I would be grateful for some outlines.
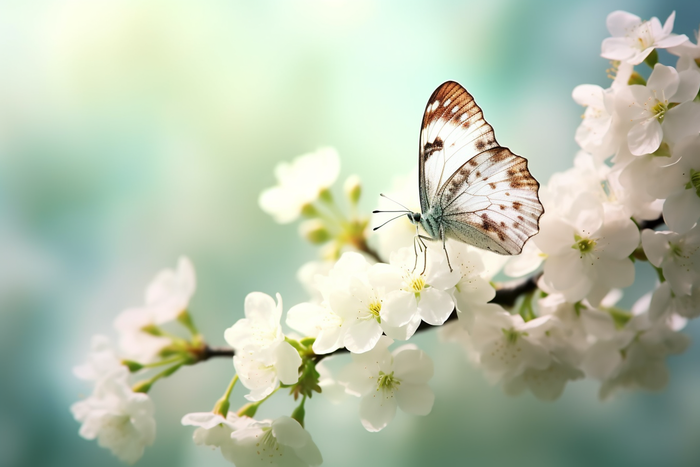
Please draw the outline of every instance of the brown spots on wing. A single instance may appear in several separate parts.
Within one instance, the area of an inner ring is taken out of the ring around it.
[[[489,187],[493,190],[497,189],[496,188],[496,184],[492,182],[490,184],[489,182]]]
[[[503,205],[499,205],[499,206],[501,210],[505,210],[506,208],[507,207]]]
[[[533,191],[537,191],[539,184],[530,173],[527,168],[527,160],[520,158],[520,160],[510,168],[507,170],[509,186],[514,189],[523,189]]]
[[[514,201],[512,205],[513,207],[516,211],[520,211],[522,207],[522,203],[518,201]]]
[[[506,237],[504,233],[493,220],[489,217],[487,213],[482,213],[481,215],[482,223],[482,227],[484,231],[489,232],[495,232],[501,241],[504,241]],[[500,222],[501,227],[505,227],[505,222]]]
[[[517,217],[520,221],[524,221],[524,217],[522,215],[518,215]]]
[[[483,213],[481,216],[482,220],[482,226],[485,231],[489,231],[493,229],[495,229],[495,225],[491,219],[489,217],[487,213]]]
[[[467,180],[470,173],[470,170],[462,166],[454,175],[451,179],[448,186],[446,188],[446,192],[451,193],[457,191]]]
[[[475,146],[477,150],[482,151],[483,151],[486,146],[486,142],[482,139],[478,139],[475,145]]]
[[[475,174],[476,178],[479,178],[477,179],[481,178],[481,173],[480,171],[476,171]]]
[[[468,161],[468,163],[473,166],[475,166],[474,167],[478,165],[478,160],[477,162],[476,158],[473,158]]]
[[[517,222],[513,222],[513,227],[514,229],[518,229],[520,226],[521,225]]]
[[[424,156],[426,160],[434,153],[442,150],[444,146],[443,140],[438,136],[432,143],[430,142],[425,143],[423,150]]]

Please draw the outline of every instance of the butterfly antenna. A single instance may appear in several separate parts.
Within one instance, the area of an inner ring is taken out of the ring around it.
[[[402,207],[409,212],[413,212],[411,210],[399,202],[387,196],[382,193],[380,193],[380,196],[389,200],[397,204]]]
[[[401,212],[403,213],[390,219],[378,226],[373,228],[373,231],[375,231],[382,227],[388,223],[405,215],[405,212]],[[386,212],[400,212],[398,211],[383,211]]]

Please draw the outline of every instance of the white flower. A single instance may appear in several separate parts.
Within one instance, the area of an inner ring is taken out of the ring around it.
[[[604,163],[598,161],[591,155],[583,151],[579,151],[574,158],[574,166],[566,171],[553,174],[547,184],[540,189],[540,198],[548,215],[571,217],[571,205],[583,194],[594,197],[602,202],[610,201],[604,186],[604,182],[610,172],[610,168]]]
[[[145,330],[155,325],[155,317],[151,308],[132,308],[124,311],[116,317],[113,325],[119,334],[119,346],[125,358],[136,361],[140,363],[151,363],[156,360],[161,350],[172,343],[171,339],[166,337],[154,335]]]
[[[313,302],[321,302],[323,299],[322,295],[316,285],[316,276],[321,275],[327,275],[334,266],[334,262],[330,261],[311,261],[302,265],[297,272],[296,277]]]
[[[524,246],[520,254],[510,258],[503,269],[503,271],[507,276],[515,278],[522,277],[535,271],[542,263],[545,257],[534,241],[527,241]]]
[[[313,346],[314,352],[318,354],[329,353],[343,347],[345,334],[350,323],[346,323],[344,317],[335,312],[330,305],[330,296],[337,290],[346,291],[353,279],[366,276],[366,272],[370,266],[364,256],[353,252],[346,252],[336,263],[327,275],[316,275],[315,280],[316,288],[322,300],[321,304],[311,303],[302,303],[291,308],[287,315],[287,325],[306,336],[312,337],[316,339]],[[351,313],[348,317],[353,318]]]
[[[129,372],[126,366],[122,365],[108,337],[101,335],[93,335],[91,342],[91,352],[89,353],[87,362],[73,368],[73,373],[77,378],[90,381],[97,381],[108,375],[121,371],[125,381]]]
[[[298,380],[298,369],[301,364],[301,358],[292,345],[286,342],[280,326],[280,320],[282,313],[282,297],[277,293],[277,305],[269,295],[258,292],[249,293],[245,300],[245,318],[241,319],[224,332],[225,340],[237,351],[233,359],[234,366],[244,386],[252,391],[244,397],[252,401],[262,400],[274,391],[280,381],[285,384],[295,384]]]
[[[107,376],[98,382],[92,395],[84,400],[71,405],[71,411],[76,420],[82,423],[79,433],[85,439],[97,439],[100,446],[110,449],[120,460],[132,464],[138,460],[143,454],[145,447],[152,444],[155,438],[154,406],[150,398],[146,394],[133,392],[117,371],[114,377]]]
[[[637,220],[653,220],[658,218],[661,214],[664,202],[649,194],[646,181],[653,183],[654,178],[658,177],[658,170],[668,158],[651,155],[631,156],[633,158],[626,166],[617,162],[607,177],[608,186],[615,203],[621,205],[629,216]],[[628,152],[625,147],[624,151]]]
[[[563,364],[553,360],[549,367],[542,369],[527,368],[522,374],[503,383],[503,387],[505,392],[510,395],[519,395],[523,390],[528,389],[540,400],[547,401],[552,401],[558,399],[562,394],[567,382],[583,378],[585,374],[577,369],[568,365]]]
[[[635,65],[641,63],[655,48],[660,49],[678,46],[689,39],[684,35],[677,36],[671,34],[675,17],[675,11],[671,14],[662,27],[658,18],[653,17],[648,21],[643,21],[638,16],[622,11],[614,11],[608,15],[606,22],[609,31],[613,37],[605,39],[602,44],[601,57],[613,60],[619,60]]]
[[[231,436],[233,445],[232,454],[234,464],[238,467],[274,466],[285,467],[313,467],[321,465],[323,460],[320,452],[308,432],[295,420],[289,417],[283,416],[273,421],[267,420],[251,422],[248,426],[232,431]]]
[[[642,233],[642,245],[649,261],[655,266],[661,268],[675,295],[690,295],[693,287],[700,285],[700,257],[698,253],[700,249],[700,227],[696,226],[683,235],[670,231],[654,231],[646,228]]]
[[[404,326],[408,324],[415,327],[422,320],[432,325],[442,325],[447,319],[454,309],[454,302],[451,296],[452,289],[461,278],[461,274],[457,270],[450,271],[444,256],[436,251],[428,251],[426,256],[419,253],[418,262],[413,248],[403,248],[392,254],[391,261],[391,268],[385,267],[384,273],[387,278],[391,276],[400,281],[401,289],[391,293],[389,298],[382,308],[381,313],[382,322],[390,326]],[[416,299],[412,302],[403,301],[406,296]],[[426,258],[427,264],[424,269],[422,258]]]
[[[402,346],[391,354],[387,348],[394,341],[384,335],[373,349],[363,354],[352,354],[353,361],[344,369],[339,378],[340,382],[345,385],[348,393],[362,398],[360,405],[360,415],[363,426],[369,431],[376,432],[384,428],[394,417],[398,406],[405,412],[417,415],[426,415],[431,411],[434,401],[434,394],[427,383],[433,377],[433,364],[431,359],[422,351],[411,345]]]
[[[152,310],[155,324],[161,324],[175,320],[179,314],[187,309],[190,300],[195,291],[196,285],[196,279],[194,269],[189,258],[183,256],[179,258],[176,270],[166,269],[160,271],[146,289],[145,306]]]
[[[406,339],[412,335],[420,322],[420,318],[416,317],[409,322],[397,324],[386,322],[383,318],[386,309],[394,309],[407,310],[415,315],[417,308],[415,295],[396,293],[402,286],[402,271],[396,267],[381,263],[370,265],[362,254],[346,251],[327,276],[316,276],[316,282],[324,301],[319,305],[312,303],[303,303],[291,308],[287,316],[287,324],[294,329],[316,339],[313,346],[314,352],[321,354],[329,353],[341,347],[345,347],[352,352],[357,353],[366,352],[374,346],[383,332],[401,339]]]
[[[544,370],[550,366],[552,359],[543,339],[546,339],[546,331],[552,327],[552,321],[550,316],[541,317],[525,322],[520,315],[512,315],[503,311],[481,313],[477,315],[471,332],[473,348],[479,355],[479,364],[484,369],[487,379],[493,383],[503,380],[507,381],[519,376],[527,369]]]
[[[601,399],[607,398],[617,389],[621,387],[630,388],[639,388],[654,391],[660,391],[666,386],[669,377],[665,359],[667,355],[683,353],[689,345],[689,337],[673,330],[662,321],[650,328],[638,330],[638,335],[624,350],[624,358],[614,375],[603,383],[600,389],[599,395]],[[635,328],[634,317],[627,327]]]
[[[260,401],[272,393],[278,386],[280,382],[290,385],[296,383],[299,377],[298,370],[302,361],[296,349],[286,342],[281,342],[274,350],[263,357],[256,357],[252,352],[244,351],[233,356],[233,363],[240,380],[246,388],[250,389],[250,393],[243,396],[249,401]]]
[[[575,302],[587,297],[593,305],[597,305],[611,288],[626,287],[634,282],[634,266],[629,256],[639,244],[639,233],[635,224],[625,215],[622,209],[609,205],[603,205],[589,196],[581,195],[570,208],[572,220],[546,213],[540,223],[540,233],[533,239],[538,247],[548,256],[545,262],[543,280],[550,287],[562,293],[568,302]]]
[[[680,295],[674,294],[668,281],[660,284],[654,293],[649,308],[649,315],[652,320],[657,320],[664,317],[673,319],[674,316],[691,319],[700,317],[700,285],[693,285],[689,295],[684,294]]]
[[[259,198],[259,204],[262,210],[273,216],[278,223],[289,223],[298,218],[303,207],[317,200],[320,193],[331,186],[337,178],[340,170],[340,159],[334,148],[322,148],[314,152],[297,157],[291,163],[283,162],[278,164],[275,168],[275,174],[278,184],[263,191]]]
[[[325,354],[330,353],[342,347],[342,343],[343,319],[332,311],[326,302],[320,304],[305,302],[294,306],[288,311],[286,321],[287,325],[291,328],[301,333],[305,336],[316,338],[312,347],[316,354]]]
[[[595,156],[597,160],[602,161],[616,152],[621,143],[625,139],[626,131],[622,127],[625,122],[621,121],[615,110],[615,104],[616,90],[620,85],[605,90],[599,86],[586,84],[577,86],[572,92],[572,96],[576,103],[586,107],[582,121],[576,131],[575,139],[582,149]],[[624,69],[618,71],[618,76],[626,75],[626,68],[632,66],[623,64]]]
[[[488,280],[484,277],[484,266],[481,256],[471,247],[460,242],[449,241],[447,246],[451,262],[455,271],[459,273],[459,280],[455,286],[452,294],[460,321],[466,329],[470,330],[476,314],[498,306],[487,303],[495,297],[495,290]]]
[[[322,389],[322,395],[336,405],[341,402],[346,398],[345,387],[333,377],[331,372],[327,365],[335,357],[327,357],[315,365],[316,370],[319,374],[319,380],[318,384]]]
[[[664,220],[670,229],[680,233],[689,231],[700,217],[700,175],[700,136],[697,135],[686,139],[676,145],[673,158],[658,171],[653,182],[649,181],[647,190],[657,197],[666,199],[663,208]]]
[[[696,31],[695,44],[694,44],[689,40],[677,46],[672,47],[668,49],[669,52],[680,57],[677,63],[676,68],[680,71],[691,69],[698,69],[698,61],[700,58],[700,31]]]
[[[234,349],[237,353],[248,352],[257,355],[266,355],[275,351],[276,347],[285,340],[280,324],[282,313],[282,297],[277,293],[277,305],[272,297],[260,292],[252,292],[246,296],[244,304],[244,312],[246,317],[237,321],[234,325],[226,330],[224,334],[225,339]]]
[[[210,412],[203,413],[191,413],[184,415],[180,424],[199,427],[193,432],[193,439],[196,445],[205,445],[214,448],[220,448],[225,459],[231,462],[235,462],[235,454],[236,446],[230,435],[236,430],[244,428],[255,420],[245,417],[239,417],[233,412],[228,412],[225,419],[221,414],[217,414]]]
[[[351,277],[346,287],[334,289],[329,295],[329,305],[333,312],[342,319],[342,344],[353,353],[361,353],[372,349],[379,340],[387,324],[380,324],[382,311],[387,307],[415,309],[416,305],[415,297],[393,293],[401,287],[400,275],[394,273],[392,268],[384,264],[376,264],[368,267],[367,273]]]
[[[621,89],[616,100],[617,110],[623,119],[633,123],[627,135],[629,151],[635,156],[653,153],[659,149],[663,139],[673,142],[677,142],[684,138],[700,131],[700,103],[693,102],[700,87],[700,71],[690,70],[679,72],[672,68],[657,63],[645,86],[634,85]]]

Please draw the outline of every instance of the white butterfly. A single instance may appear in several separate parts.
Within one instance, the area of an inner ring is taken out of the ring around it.
[[[422,226],[430,237],[418,236],[418,239],[441,240],[445,249],[445,239],[450,238],[484,249],[505,255],[519,254],[527,240],[539,231],[539,219],[544,210],[538,198],[539,184],[528,171],[527,160],[498,145],[492,128],[485,120],[482,112],[470,94],[459,83],[448,81],[439,86],[429,99],[422,121],[419,152],[419,185],[421,213],[406,211],[413,224]]]

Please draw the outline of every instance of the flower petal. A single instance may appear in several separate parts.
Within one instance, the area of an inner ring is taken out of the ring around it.
[[[662,139],[663,133],[661,125],[656,118],[652,117],[634,124],[628,133],[628,145],[630,152],[634,155],[638,155],[651,154],[659,148]]]
[[[372,432],[376,432],[382,430],[395,417],[397,406],[397,402],[392,391],[376,389],[363,397],[360,404],[360,415],[362,423],[366,430]]]
[[[430,387],[426,384],[421,384],[415,385],[402,383],[395,392],[396,399],[401,410],[409,414],[425,416],[429,414],[432,409],[434,403],[435,397],[434,393]]]
[[[445,291],[429,288],[422,291],[420,299],[418,303],[418,312],[421,319],[429,324],[436,326],[444,324],[454,309],[454,303],[450,295]]]
[[[431,358],[421,350],[405,346],[398,349],[394,352],[394,372],[397,378],[404,382],[411,384],[424,384],[433,377],[434,371],[433,362]]]

